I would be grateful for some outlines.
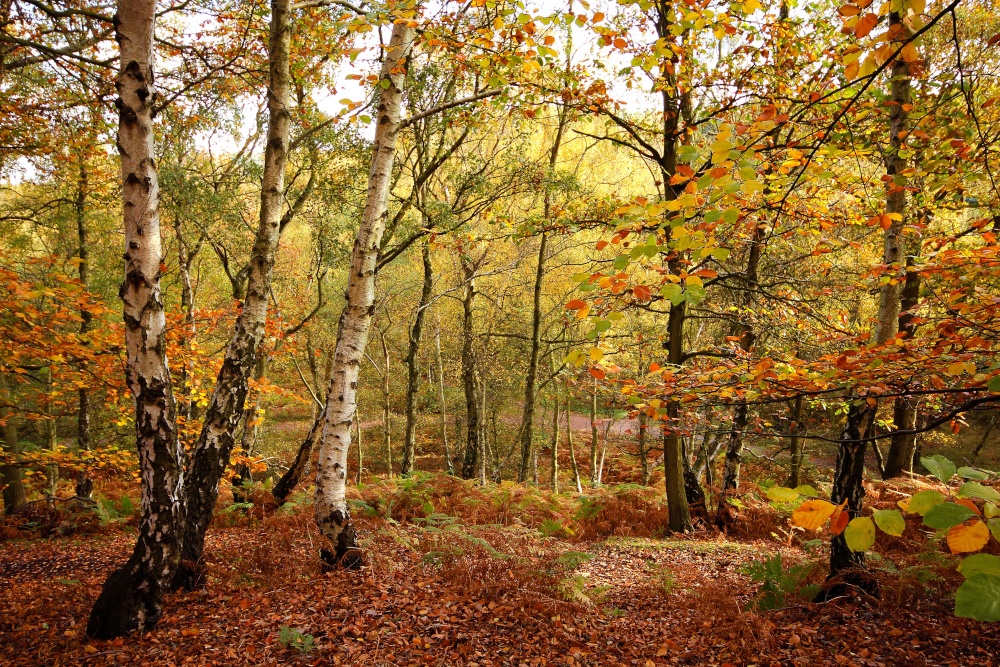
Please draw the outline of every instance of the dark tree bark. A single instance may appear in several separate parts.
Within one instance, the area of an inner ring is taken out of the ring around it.
[[[905,471],[912,470],[914,454],[918,436],[914,433],[893,433],[883,472],[883,478],[887,479],[902,476]],[[900,313],[898,319],[898,330],[910,338],[914,337],[917,327],[915,317],[911,311],[918,305],[920,286],[920,275],[918,271],[908,270],[905,278],[900,300]],[[901,396],[894,399],[893,420],[893,431],[916,430],[919,398],[913,396]],[[906,260],[908,269],[913,267],[914,259],[912,253]]]
[[[121,287],[126,345],[126,382],[135,400],[135,429],[141,476],[142,500],[138,539],[130,559],[107,578],[88,620],[87,633],[90,637],[106,639],[153,628],[162,614],[162,595],[171,583],[180,558],[183,527],[183,483],[182,452],[177,435],[175,409],[166,357],[166,322],[159,284],[162,256],[159,216],[159,192],[153,142],[153,33],[156,10],[155,0],[122,0],[118,6],[116,37],[120,48],[119,73],[117,80],[119,118],[118,143],[120,156],[125,238],[125,279]]]
[[[462,373],[466,404],[466,439],[462,475],[465,480],[476,477],[480,462],[480,446],[479,381],[474,344],[474,311],[477,292],[475,281],[476,267],[471,260],[463,255],[461,262],[465,284],[463,303],[462,356]]]
[[[295,458],[291,466],[274,485],[271,493],[279,505],[285,503],[292,492],[296,488],[308,466],[313,451],[320,436],[324,414],[321,411],[298,450]]]
[[[3,494],[4,510],[8,515],[17,513],[26,502],[26,493],[23,478],[23,471],[19,465],[8,463],[0,467],[0,483],[4,484]],[[4,420],[3,433],[4,438],[3,448],[7,456],[15,457],[20,454],[20,442],[15,410],[11,408],[4,408],[1,412]],[[0,396],[6,404],[14,404],[4,375],[0,373]]]
[[[187,471],[186,498],[187,511],[183,541],[182,567],[178,568],[175,586],[192,589],[204,583],[202,556],[205,536],[218,495],[218,487],[235,442],[235,433],[242,417],[249,388],[248,380],[261,355],[273,269],[281,232],[284,173],[289,141],[289,51],[290,47],[289,0],[272,0],[268,49],[269,71],[268,102],[269,120],[262,181],[259,223],[249,265],[246,298],[229,342],[213,393],[205,413],[201,433],[191,455],[191,463]]]
[[[419,374],[417,359],[426,308],[430,302],[433,283],[433,270],[431,262],[429,243],[424,243],[422,250],[423,272],[423,282],[421,296],[409,337],[409,346],[405,362],[407,367],[406,426],[401,467],[401,475],[409,475],[415,465],[416,423],[416,397],[418,388]]]
[[[865,492],[863,486],[866,443],[863,439],[868,437],[877,414],[877,405],[872,405],[869,398],[857,398],[851,403],[844,428],[841,434],[831,499],[832,503],[839,504],[847,500],[846,510],[852,519],[862,512]],[[830,573],[832,577],[845,570],[864,565],[864,553],[854,552],[848,548],[843,533],[831,539]]]

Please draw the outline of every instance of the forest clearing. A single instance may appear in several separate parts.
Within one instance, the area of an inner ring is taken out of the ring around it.
[[[347,665],[833,667],[1000,665],[1000,77],[1000,19],[992,2],[905,0],[11,0],[0,4],[0,447],[0,665]]]

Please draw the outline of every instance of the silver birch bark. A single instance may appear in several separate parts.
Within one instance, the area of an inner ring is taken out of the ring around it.
[[[347,468],[352,424],[356,408],[358,375],[367,342],[375,300],[375,282],[378,253],[386,225],[387,201],[401,120],[402,97],[408,57],[414,37],[414,29],[408,20],[396,19],[379,79],[387,83],[380,95],[376,117],[377,121],[365,208],[353,249],[345,297],[346,302],[340,317],[334,356],[333,376],[327,396],[326,411],[319,449],[315,511],[318,527],[333,546],[333,551],[323,550],[321,555],[325,568],[339,564],[349,568],[360,566],[361,558],[346,499]]]
[[[191,589],[204,583],[204,573],[201,561],[205,536],[218,494],[218,486],[235,442],[235,433],[243,413],[249,387],[248,379],[260,357],[275,259],[280,239],[285,166],[289,142],[289,51],[290,47],[289,0],[272,0],[268,48],[269,68],[268,104],[269,120],[262,179],[259,223],[250,259],[246,295],[223,361],[198,440],[192,452],[188,475],[190,482],[186,487],[187,513],[183,544],[182,566],[178,570],[175,586]]]
[[[160,288],[162,254],[160,229],[158,176],[154,156],[153,109],[153,36],[156,8],[155,0],[119,0],[115,35],[120,48],[119,69],[117,80],[119,123],[117,142],[120,156],[125,245],[125,278],[119,293],[123,302],[126,350],[126,382],[134,397],[136,440],[140,464],[142,497],[139,536],[133,552],[126,564],[112,573],[105,582],[88,620],[87,635],[98,638],[108,638],[152,628],[160,617],[163,591],[169,586],[180,557],[184,474],[175,418],[175,408],[166,356],[166,322]]]

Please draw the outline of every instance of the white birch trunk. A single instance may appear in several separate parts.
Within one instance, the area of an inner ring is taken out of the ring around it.
[[[183,509],[182,496],[184,480],[181,450],[177,435],[174,402],[166,356],[166,322],[160,288],[163,256],[160,231],[158,178],[154,156],[153,107],[153,33],[156,9],[155,0],[120,0],[117,10],[116,38],[120,48],[120,68],[117,80],[119,119],[117,141],[121,162],[121,176],[125,242],[125,279],[121,287],[126,348],[126,382],[135,399],[135,428],[141,475],[142,500],[139,533],[135,549],[126,564],[109,575],[92,610],[86,633],[95,638],[109,638],[152,628],[160,617],[162,594],[172,580],[180,555]]]
[[[333,551],[322,550],[321,554],[325,567],[333,567],[339,563],[348,568],[357,567],[362,562],[346,499],[348,453],[351,440],[351,425],[355,415],[359,369],[366,348],[375,298],[376,262],[386,223],[387,201],[401,120],[402,98],[408,57],[414,37],[414,28],[406,19],[396,19],[379,80],[389,83],[381,92],[376,117],[377,125],[365,208],[353,249],[344,307],[339,321],[333,375],[327,397],[325,420],[319,449],[315,510],[317,523],[321,531],[332,543]]]

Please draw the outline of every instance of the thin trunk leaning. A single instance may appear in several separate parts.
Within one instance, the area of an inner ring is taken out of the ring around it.
[[[431,262],[429,242],[424,242],[422,249],[423,273],[423,282],[421,295],[413,325],[410,331],[409,344],[406,360],[408,379],[406,402],[406,426],[401,467],[401,475],[409,475],[415,464],[416,426],[416,399],[419,376],[417,358],[426,308],[430,301],[433,284],[433,270]]]
[[[381,91],[376,112],[377,120],[365,207],[353,249],[346,292],[346,302],[340,317],[334,354],[333,377],[328,391],[318,460],[315,517],[320,530],[333,546],[333,551],[322,549],[321,556],[325,568],[341,565],[347,568],[359,567],[362,560],[346,497],[347,471],[352,423],[355,419],[358,375],[367,343],[375,301],[376,266],[380,244],[386,226],[387,202],[401,121],[402,96],[409,54],[414,36],[414,29],[406,19],[397,19],[394,24],[379,79],[388,84]]]

